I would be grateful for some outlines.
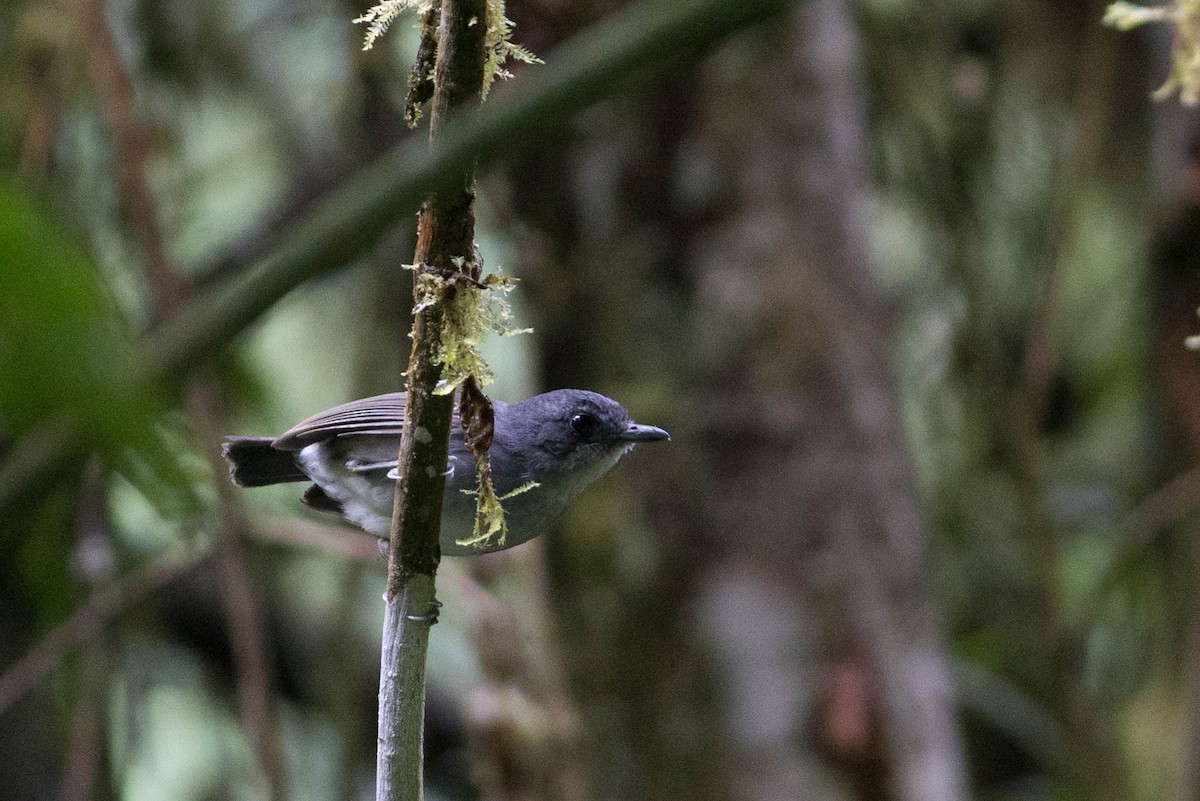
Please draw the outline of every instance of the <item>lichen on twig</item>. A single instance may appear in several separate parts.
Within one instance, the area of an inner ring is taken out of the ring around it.
[[[515,327],[507,296],[518,279],[496,271],[478,281],[468,276],[480,273],[477,263],[468,264],[465,258],[459,257],[452,260],[458,271],[447,275],[429,266],[405,265],[415,272],[414,293],[414,314],[438,305],[442,313],[440,336],[433,348],[433,361],[442,367],[442,382],[434,393],[444,395],[460,390],[460,419],[466,443],[476,463],[477,485],[477,507],[473,533],[459,544],[478,545],[498,536],[502,543],[507,531],[502,502],[506,499],[527,490],[530,486],[519,488],[501,497],[496,494],[491,478],[489,451],[494,432],[494,414],[490,400],[482,393],[482,388],[494,380],[494,374],[479,350],[480,345],[489,333],[511,336],[532,331]]]
[[[501,496],[497,495],[492,484],[489,471],[486,480],[481,472],[478,490],[463,490],[463,492],[477,496],[477,509],[473,535],[456,541],[457,545],[468,546],[483,545],[495,537],[498,545],[503,545],[506,539],[507,523],[502,503],[512,498],[541,486],[539,482],[529,481]]]
[[[513,74],[504,66],[511,60],[526,63],[544,63],[540,58],[526,48],[514,42],[512,38],[514,23],[505,16],[504,0],[487,0],[487,30],[485,36],[485,53],[484,72],[481,99],[486,100],[492,84],[497,78],[504,79],[510,78]]]
[[[1171,64],[1167,79],[1152,95],[1157,100],[1165,100],[1177,92],[1183,105],[1194,106],[1200,103],[1200,0],[1177,0],[1171,5],[1149,7],[1129,2],[1114,2],[1107,7],[1103,20],[1104,24],[1122,31],[1127,31],[1152,22],[1167,22],[1175,26],[1171,57]]]
[[[508,79],[512,74],[505,66],[510,60],[528,63],[542,63],[541,59],[526,48],[514,42],[512,38],[514,23],[506,17],[504,0],[487,0],[485,25],[484,50],[485,55],[481,99],[486,100],[490,88],[495,79]],[[436,20],[431,26],[429,15],[438,13],[439,4],[433,0],[382,0],[353,21],[368,26],[364,39],[364,50],[371,49],[376,41],[385,33],[390,25],[405,11],[412,11],[425,19],[423,26],[425,30],[437,30]],[[428,54],[417,63],[432,64],[434,60],[432,54]],[[415,75],[417,82],[432,80],[424,75]],[[473,24],[478,24],[479,20],[473,20]],[[425,45],[427,37],[422,37]]]
[[[377,39],[383,36],[391,24],[405,11],[411,10],[422,16],[428,12],[433,4],[430,0],[382,0],[352,22],[359,24],[364,24],[368,26],[364,39],[363,50],[368,50],[372,48]]]
[[[479,346],[490,332],[505,336],[529,333],[532,329],[515,327],[511,308],[506,297],[518,279],[496,271],[477,282],[460,273],[444,274],[429,266],[404,265],[416,274],[414,293],[414,314],[437,304],[441,306],[444,322],[435,348],[434,361],[442,366],[443,383],[436,389],[437,394],[450,394],[458,390],[469,377],[474,376],[480,387],[493,383],[494,375],[479,350]],[[461,268],[465,265],[465,258],[454,259],[455,266]]]

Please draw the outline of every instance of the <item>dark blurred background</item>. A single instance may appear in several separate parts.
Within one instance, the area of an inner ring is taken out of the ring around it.
[[[498,398],[513,400],[560,386],[601,390],[674,435],[671,445],[636,450],[546,537],[497,556],[442,562],[438,590],[445,607],[431,638],[426,772],[430,799],[1046,800],[1200,799],[1200,357],[1183,343],[1200,329],[1200,117],[1149,97],[1169,68],[1171,29],[1105,30],[1097,0],[806,0],[765,22],[610,82],[599,103],[515,142],[479,173],[480,245],[487,265],[517,276],[516,319],[535,333],[487,343]],[[416,207],[386,220],[365,216],[334,271],[303,284],[187,366],[132,380],[157,355],[136,342],[286,248],[303,226],[323,225],[319,201],[406,139],[402,99],[417,39],[411,16],[363,53],[358,4],[321,0],[0,2],[0,663],[0,799],[345,800],[374,798],[375,717],[384,566],[372,540],[302,508],[295,485],[246,493],[229,486],[217,452],[222,434],[270,434],[332,404],[401,387]],[[629,9],[608,0],[508,0],[516,40],[544,58],[492,92],[497,105],[531,72],[556,69],[560,45]]]

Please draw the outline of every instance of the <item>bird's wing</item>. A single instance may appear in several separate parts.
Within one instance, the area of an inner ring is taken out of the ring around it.
[[[308,445],[338,437],[354,435],[376,435],[399,436],[402,430],[406,403],[406,393],[396,392],[352,401],[319,413],[299,423],[275,439],[272,444],[275,448],[290,451],[297,451]]]

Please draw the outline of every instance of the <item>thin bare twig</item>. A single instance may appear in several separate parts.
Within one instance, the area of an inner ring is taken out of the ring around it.
[[[1122,541],[1109,565],[1095,586],[1093,603],[1082,605],[1093,617],[1103,609],[1102,601],[1139,556],[1165,532],[1188,515],[1200,509],[1200,467],[1196,467],[1172,479],[1152,493],[1130,512],[1121,523]],[[1091,630],[1088,625],[1083,630]]]
[[[1078,228],[1082,213],[1081,197],[1087,186],[1101,174],[1107,130],[1106,124],[1116,77],[1115,37],[1097,25],[1087,26],[1077,69],[1078,81],[1075,89],[1074,110],[1077,120],[1075,141],[1061,170],[1062,180],[1058,182],[1057,212],[1052,219],[1044,282],[1031,322],[1022,357],[1021,374],[1021,393],[1029,411],[1030,423],[1036,426],[1046,414],[1054,375],[1061,359],[1060,309],[1068,271],[1078,251]],[[1087,20],[1099,17],[1107,0],[1090,0]]]
[[[1044,460],[1041,453],[1041,430],[1049,407],[1054,376],[1062,360],[1061,308],[1068,274],[1078,251],[1078,230],[1084,191],[1098,173],[1105,142],[1105,116],[1109,108],[1114,76],[1113,37],[1098,26],[1090,26],[1079,59],[1074,101],[1077,141],[1061,166],[1050,229],[1050,247],[1046,255],[1041,284],[1023,350],[1018,385],[1013,395],[1008,434],[1012,440],[1013,466],[1025,505],[1027,544],[1043,598],[1042,623],[1050,650],[1057,660],[1069,647],[1061,623],[1059,537],[1045,510]],[[1102,0],[1091,0],[1095,17],[1101,15]],[[1065,673],[1055,681],[1070,681]]]
[[[106,738],[104,723],[108,697],[107,684],[111,668],[110,646],[104,637],[84,647],[80,665],[79,686],[60,794],[61,801],[92,801],[97,795],[97,787],[103,764]]]
[[[1076,141],[1064,160],[1053,201],[1056,208],[1049,233],[1051,246],[1024,348],[1019,384],[1012,398],[1008,434],[1012,448],[1012,470],[1024,508],[1024,540],[1041,599],[1030,618],[1040,629],[1048,659],[1049,695],[1056,700],[1056,711],[1067,723],[1076,757],[1065,766],[1093,765],[1091,770],[1068,770],[1065,779],[1101,797],[1121,798],[1126,780],[1110,728],[1098,724],[1096,711],[1079,676],[1076,662],[1081,630],[1071,630],[1064,615],[1061,586],[1061,533],[1046,510],[1047,472],[1043,436],[1055,376],[1063,357],[1062,308],[1070,269],[1077,257],[1081,207],[1088,187],[1102,171],[1107,115],[1110,111],[1116,64],[1113,37],[1096,26],[1088,26],[1078,60],[1074,102]],[[1088,18],[1099,17],[1105,1],[1090,0]]]
[[[216,556],[221,587],[220,600],[230,629],[229,638],[236,667],[238,695],[245,727],[253,739],[255,752],[274,801],[284,801],[287,797],[286,774],[279,734],[278,717],[271,689],[271,664],[267,632],[262,620],[262,612],[248,572],[244,543],[239,529],[230,524],[222,533],[217,545]]]

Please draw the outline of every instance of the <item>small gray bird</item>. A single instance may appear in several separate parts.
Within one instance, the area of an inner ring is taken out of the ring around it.
[[[637,443],[670,439],[664,429],[635,423],[620,403],[597,393],[580,390],[556,390],[513,404],[494,401],[495,423],[490,455],[493,484],[499,497],[535,481],[538,486],[504,500],[508,533],[502,546],[494,538],[480,545],[462,546],[456,542],[472,535],[475,513],[476,469],[458,421],[452,427],[440,545],[444,555],[467,555],[509,548],[527,541],[541,533],[588,486],[607,472]],[[391,393],[350,402],[310,417],[278,437],[227,437],[222,450],[234,482],[243,488],[288,482],[313,481],[301,500],[316,510],[337,514],[375,536],[386,539],[390,533],[399,444],[406,404],[406,393]]]

